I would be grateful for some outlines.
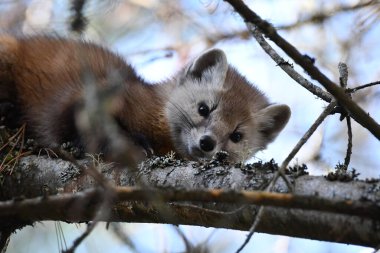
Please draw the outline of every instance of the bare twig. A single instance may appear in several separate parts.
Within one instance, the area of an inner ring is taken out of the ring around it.
[[[285,170],[289,163],[291,161],[301,148],[315,131],[318,127],[332,111],[335,107],[337,103],[335,101],[331,102],[314,123],[299,141],[293,149],[288,156],[282,163],[280,167],[272,179],[270,183],[267,188],[268,191],[272,191],[279,177],[282,177],[290,190],[293,191],[293,186],[289,183],[285,174]],[[264,211],[264,206],[260,206],[259,210],[255,216],[254,221],[244,242],[239,248],[236,252],[241,252],[248,243],[252,237],[260,221],[262,215]]]
[[[97,223],[98,222],[90,222],[87,226],[87,228],[83,234],[74,241],[72,246],[68,249],[63,251],[63,253],[74,253],[76,249],[81,243],[92,231],[95,227]]]
[[[346,117],[347,127],[348,140],[346,154],[344,162],[345,168],[348,168],[349,165],[352,152],[352,132],[351,123],[351,119],[350,117]]]
[[[288,156],[283,162],[271,181],[267,188],[267,191],[272,191],[279,177],[282,177],[291,191],[293,191],[293,186],[289,183],[285,174],[285,170],[289,163],[315,131],[318,127],[333,110],[337,104],[334,99],[328,106],[317,119],[296,145]],[[236,252],[241,252],[244,248],[249,242],[255,231],[258,225],[264,210],[264,206],[260,206],[258,213],[255,216],[254,221],[244,242],[239,248]]]
[[[74,253],[76,249],[80,244],[92,231],[99,221],[103,220],[107,220],[110,214],[110,210],[115,201],[114,194],[113,185],[96,169],[100,167],[100,161],[95,159],[93,156],[93,164],[89,166],[79,164],[77,160],[69,153],[61,149],[57,149],[56,151],[59,156],[64,159],[70,162],[80,171],[82,171],[90,176],[102,187],[103,191],[99,192],[98,201],[99,201],[98,205],[93,208],[97,210],[95,213],[94,217],[84,233],[76,239],[71,247],[63,252],[66,253]]]
[[[127,245],[132,252],[137,252],[136,248],[133,242],[129,236],[123,230],[121,226],[121,223],[117,223],[113,222],[110,224],[111,230],[117,237],[120,240],[126,245]]]
[[[67,246],[65,238],[61,224],[59,221],[57,221],[53,224],[55,225],[55,230],[57,242],[58,252],[64,251],[64,249],[67,250]]]
[[[347,169],[349,165],[352,152],[352,135],[351,120],[350,115],[347,114],[349,113],[343,112],[345,113],[344,117],[346,117],[348,136],[348,138],[346,154],[344,161],[344,168]],[[339,73],[340,75],[340,79],[339,77],[341,87],[345,89],[347,88],[348,76],[348,68],[346,64],[341,62],[340,62],[338,66]],[[351,99],[351,94],[349,94],[349,95]]]
[[[11,146],[10,150],[6,153],[5,157],[1,163],[0,166],[0,172],[2,172],[5,168],[9,166],[13,163],[14,164],[10,167],[9,174],[11,174],[19,159],[23,156],[30,154],[30,152],[22,152],[24,146],[25,130],[25,124],[23,124],[17,132],[12,136],[9,139],[0,149],[0,151],[4,149],[6,147],[10,145]],[[16,155],[12,158],[10,158],[14,155],[12,154],[17,144],[19,144],[19,149]]]
[[[276,30],[271,24],[264,20],[249,8],[247,6],[242,0],[224,0],[227,2],[242,16],[246,23],[252,23],[258,27],[264,35],[270,39],[298,64],[314,79],[315,79],[322,85],[335,97],[338,102],[348,110],[353,118],[361,125],[372,133],[376,138],[380,140],[380,125],[360,107],[354,102],[350,98],[343,89],[333,82],[316,67],[307,55],[302,54],[291,44],[279,35]]]
[[[353,93],[359,90],[369,87],[380,84],[380,81],[374,81],[376,82],[372,82],[364,85],[358,86],[354,88],[348,88],[346,91],[350,93]]]
[[[266,41],[263,37],[261,32],[257,28],[254,24],[248,23],[247,25],[256,40],[267,54],[276,62],[278,66],[282,69],[294,80],[306,89],[315,95],[324,100],[331,103],[332,96],[328,93],[312,83],[305,78],[296,71],[294,70],[293,66],[282,58]]]
[[[286,168],[290,162],[302,147],[315,131],[318,127],[332,111],[335,107],[337,103],[334,101],[329,104],[329,105],[322,113],[317,119],[296,145],[286,159],[284,160],[279,169],[270,183],[268,187],[269,191],[273,190],[273,188],[279,177],[281,177],[287,182],[285,171]],[[250,229],[250,232],[247,237],[243,245],[239,248],[238,253],[246,246],[253,234],[257,226],[265,206],[261,206],[258,213],[255,218],[255,221]],[[287,183],[287,184],[289,188],[289,183]]]
[[[237,253],[241,252],[249,242],[255,232],[256,229],[260,221],[264,210],[264,206],[260,206],[256,215],[255,216],[254,221],[245,240],[242,245],[238,248]]]
[[[193,245],[188,239],[182,230],[177,226],[172,226],[173,228],[182,240],[185,245],[186,251],[184,252],[193,252],[194,247]]]
[[[338,102],[334,101],[329,104],[317,119],[309,129],[299,141],[287,157],[282,163],[280,170],[286,168],[290,162],[298,152],[300,149],[306,142],[308,140],[318,127],[333,110],[337,104],[337,103]]]

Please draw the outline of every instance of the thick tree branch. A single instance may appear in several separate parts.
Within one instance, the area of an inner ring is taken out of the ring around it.
[[[149,163],[156,169],[146,165],[138,171],[139,180],[157,189],[115,188],[115,197],[107,211],[100,207],[109,194],[105,195],[101,187],[90,189],[97,184],[88,174],[82,175],[68,162],[40,157],[30,157],[22,158],[20,165],[14,169],[12,175],[4,175],[4,181],[0,189],[1,199],[13,199],[0,203],[0,220],[30,223],[39,220],[58,220],[74,222],[97,220],[183,224],[220,227],[244,230],[249,229],[259,208],[251,203],[281,207],[266,207],[257,227],[257,231],[271,233],[372,246],[380,244],[380,234],[375,231],[379,210],[377,203],[380,182],[368,183],[360,181],[343,183],[339,182],[331,182],[322,177],[303,176],[292,179],[294,183],[294,195],[285,193],[287,188],[283,180],[279,180],[273,193],[256,192],[269,183],[277,167],[273,163],[259,164],[249,167],[236,168],[232,166],[198,167],[191,163],[187,163],[176,166],[158,167],[154,160]],[[103,167],[102,174],[113,184],[123,186],[135,186],[136,179],[126,170]],[[43,197],[44,189],[48,189],[51,195]],[[106,216],[97,214],[100,211],[110,213]],[[339,227],[347,227],[343,235]],[[214,190],[221,187],[225,190]]]
[[[280,207],[329,212],[340,214],[356,215],[361,217],[379,220],[380,207],[373,203],[349,200],[333,200],[316,196],[305,196],[286,193],[280,193],[256,191],[236,191],[216,189],[205,190],[147,189],[142,189],[134,187],[114,187],[115,202],[119,204],[124,201],[154,201],[158,199],[163,202],[187,202],[185,201],[210,203],[211,202],[220,203],[243,204],[247,205],[249,204]],[[73,208],[79,207],[84,203],[91,203],[94,207],[103,203],[104,193],[102,189],[90,189],[88,190],[74,194],[61,194],[49,197],[40,197],[22,200],[11,200],[0,203],[0,217],[16,216],[33,220],[38,220],[41,215],[50,219],[60,219],[62,210],[69,210]],[[102,217],[107,221],[109,217]]]

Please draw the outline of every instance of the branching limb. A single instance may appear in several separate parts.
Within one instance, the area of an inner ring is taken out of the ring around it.
[[[318,127],[332,111],[335,107],[337,103],[334,101],[329,104],[329,105],[321,114],[310,128],[304,135],[296,145],[286,159],[285,159],[277,172],[267,188],[270,191],[272,191],[274,186],[276,183],[279,177],[282,177],[287,184],[290,189],[294,188],[289,184],[285,174],[285,170],[288,165],[301,148],[311,136],[315,131]],[[251,227],[246,239],[237,252],[241,252],[248,243],[253,235],[260,220],[264,210],[264,206],[260,206],[259,210]]]
[[[224,0],[227,2],[241,15],[247,24],[251,23],[255,25],[260,29],[262,33],[270,39],[298,64],[314,79],[318,81],[322,85],[335,97],[338,102],[348,110],[353,118],[361,125],[367,129],[378,139],[380,139],[380,125],[360,107],[354,102],[350,98],[341,87],[333,82],[316,67],[307,55],[302,54],[291,44],[279,35],[276,30],[271,24],[264,20],[254,12],[241,0]]]

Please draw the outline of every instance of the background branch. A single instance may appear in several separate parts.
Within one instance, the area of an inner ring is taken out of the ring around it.
[[[314,79],[318,81],[329,92],[334,96],[339,103],[347,109],[355,120],[361,125],[370,131],[376,138],[380,140],[380,125],[367,113],[354,102],[350,98],[344,91],[343,89],[333,82],[317,68],[307,55],[301,54],[295,47],[280,36],[272,25],[263,19],[245,5],[244,1],[238,0],[224,0],[227,2],[234,8],[237,13],[239,13],[247,24],[251,23],[255,25],[260,29],[262,33],[270,39],[298,64]]]

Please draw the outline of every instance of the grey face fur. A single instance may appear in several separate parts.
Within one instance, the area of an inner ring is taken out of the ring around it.
[[[172,92],[166,108],[166,113],[170,128],[172,139],[177,151],[183,156],[190,159],[210,158],[218,151],[228,151],[230,161],[243,161],[249,158],[258,151],[265,148],[267,144],[274,140],[287,123],[291,114],[288,105],[270,105],[266,96],[251,84],[232,67],[228,65],[224,52],[218,49],[210,49],[197,58],[182,71],[177,80],[176,86]]]

